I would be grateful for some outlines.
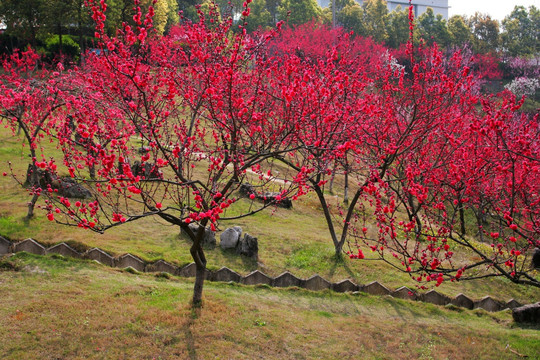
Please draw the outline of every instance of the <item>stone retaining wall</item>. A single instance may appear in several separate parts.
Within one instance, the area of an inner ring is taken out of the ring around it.
[[[248,285],[264,284],[276,287],[298,287],[316,291],[331,289],[336,292],[363,292],[374,295],[389,295],[397,298],[421,301],[444,306],[449,304],[469,309],[481,308],[491,312],[498,311],[508,308],[512,309],[522,306],[516,300],[512,299],[504,303],[487,296],[479,300],[474,300],[462,294],[452,298],[432,290],[425,293],[419,293],[404,286],[393,291],[376,281],[363,285],[356,284],[348,279],[336,283],[332,283],[316,274],[308,279],[301,279],[287,271],[278,276],[273,278],[257,270],[243,276],[225,267],[215,271],[207,271],[206,280],[224,282],[236,282]],[[162,260],[151,263],[146,262],[131,254],[125,254],[115,258],[99,248],[93,248],[81,254],[65,243],[61,243],[47,248],[32,239],[28,239],[14,243],[0,236],[0,256],[21,251],[41,255],[54,253],[69,257],[91,259],[108,266],[122,268],[131,268],[140,272],[165,272],[173,275],[185,277],[195,277],[195,264],[191,263],[181,268]]]

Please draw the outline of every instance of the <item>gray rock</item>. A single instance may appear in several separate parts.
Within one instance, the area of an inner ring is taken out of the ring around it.
[[[532,267],[535,268],[540,269],[540,248],[536,248],[533,250],[532,261]]]
[[[289,209],[292,208],[292,203],[291,199],[287,198],[282,198],[281,193],[277,192],[268,192],[258,193],[255,187],[248,183],[244,183],[240,185],[239,190],[240,194],[248,198],[252,194],[254,194],[258,200],[262,200],[265,204],[272,203],[280,207]],[[280,199],[278,202],[278,195]]]
[[[40,255],[44,255],[46,254],[46,250],[42,245],[38,243],[34,240],[30,238],[29,238],[14,244],[13,247],[13,251],[16,252],[24,251],[26,252],[35,254]]]
[[[58,195],[64,196],[70,198],[91,198],[92,196],[91,192],[71,178],[61,178],[47,170],[37,169],[37,173],[33,175],[33,167],[30,163],[27,170],[27,176],[25,184],[27,186],[39,186],[43,189],[50,187],[56,191]]]
[[[512,315],[515,322],[521,323],[525,323],[540,324],[540,303],[526,305],[519,307],[512,309]]]
[[[12,245],[10,241],[0,236],[0,255],[11,253],[11,247]]]
[[[236,229],[232,228],[228,228],[220,234],[220,245],[222,249],[235,249],[239,243],[241,232],[239,233]]]
[[[283,198],[281,197],[281,193],[275,192],[266,192],[259,195],[257,195],[257,198],[261,200],[266,204],[271,203],[276,205],[276,206],[288,209],[291,209],[293,205],[291,199],[287,198]],[[280,200],[276,200],[278,199],[278,196]]]
[[[203,246],[214,247],[216,246],[216,242],[215,233],[216,232],[212,231],[210,227],[206,227],[205,230],[203,237]],[[195,223],[191,223],[188,225],[192,232],[195,234],[197,233],[200,226],[201,225],[199,225]]]
[[[239,188],[239,191],[241,195],[248,197],[252,194],[258,195],[257,194],[257,193],[254,186],[248,183],[242,183]]]
[[[258,258],[258,241],[256,237],[253,237],[246,233],[243,239],[241,239],[237,247],[237,252],[242,255],[253,258]]]
[[[84,199],[91,198],[92,196],[91,192],[87,189],[70,178],[62,178],[57,180],[58,184],[59,184],[58,189],[59,194],[69,198],[77,198]]]
[[[82,257],[80,256],[82,255],[68,245],[66,243],[62,242],[62,243],[55,245],[51,247],[46,251],[49,253],[54,253],[59,254],[66,257],[78,258]]]

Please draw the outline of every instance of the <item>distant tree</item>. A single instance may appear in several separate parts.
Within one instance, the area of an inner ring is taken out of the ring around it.
[[[282,0],[266,0],[267,9],[270,13],[271,17],[271,22],[272,24],[276,24],[279,20],[279,4],[280,6]]]
[[[318,18],[321,14],[322,10],[317,4],[316,0],[282,0],[278,8],[278,20],[287,21],[291,25],[297,25],[304,24],[312,20]]]
[[[440,47],[446,47],[450,41],[450,37],[445,19],[439,14],[435,15],[432,8],[428,7],[426,11],[417,18],[415,29],[417,33],[416,39],[422,38],[428,45],[432,45],[435,41]]]
[[[407,43],[409,36],[409,29],[408,10],[403,8],[403,11],[399,5],[396,9],[388,14],[388,38],[386,44],[390,47],[396,49],[401,45]]]
[[[34,208],[42,192],[48,190],[42,186],[38,170],[55,167],[55,163],[45,156],[40,145],[43,139],[54,127],[57,113],[66,103],[66,93],[63,89],[60,71],[51,71],[44,68],[38,69],[38,63],[40,56],[34,51],[30,49],[24,52],[16,51],[2,62],[2,71],[0,75],[0,124],[13,132],[21,135],[22,147],[26,149],[29,162],[25,180],[20,180],[12,173],[14,177],[19,183],[27,188],[32,198],[28,203],[27,219],[34,217]]]
[[[225,19],[230,17],[234,19],[234,20],[238,20],[243,10],[243,0],[212,0],[218,5],[221,16]]]
[[[387,19],[388,11],[386,1],[382,0],[367,0],[363,2],[364,16],[364,22],[367,36],[371,36],[376,42],[382,43],[386,42],[388,35],[387,31],[388,27],[388,17]]]
[[[351,5],[346,5],[337,15],[337,22],[346,29],[352,31],[357,35],[366,36],[367,33],[364,22],[364,12],[362,7],[356,3]]]
[[[42,0],[2,0],[0,3],[0,20],[5,23],[7,27],[6,32],[16,36],[20,39],[36,47],[37,43],[36,41],[40,27],[45,22],[43,11],[46,1]]]
[[[470,28],[467,26],[466,21],[463,16],[459,15],[453,15],[448,21],[447,25],[450,38],[450,43],[452,46],[461,47],[466,44],[470,43],[472,39],[472,34]]]
[[[515,6],[512,12],[502,22],[502,26],[503,30],[501,35],[502,45],[507,52],[512,56],[534,56],[540,53],[540,10],[534,6],[530,6],[528,10],[522,6]]]
[[[496,52],[500,43],[499,30],[499,25],[498,21],[493,19],[488,14],[482,14],[478,12],[468,19],[468,24],[471,29],[473,36],[472,43],[474,51],[478,53]]]
[[[266,0],[254,0],[250,5],[251,10],[249,16],[247,20],[246,31],[251,32],[260,29],[264,29],[272,25],[272,17],[271,13],[267,10],[267,4]]]

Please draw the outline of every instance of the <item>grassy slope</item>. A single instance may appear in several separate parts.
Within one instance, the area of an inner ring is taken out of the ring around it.
[[[227,266],[236,271],[245,274],[255,269],[259,269],[273,276],[287,270],[301,277],[309,277],[315,273],[334,281],[350,278],[360,284],[377,280],[389,287],[396,288],[405,285],[411,287],[416,286],[406,274],[399,273],[382,263],[365,260],[336,262],[333,256],[333,247],[318,203],[314,195],[310,194],[294,204],[294,210],[278,209],[220,225],[222,230],[229,226],[240,225],[247,232],[259,238],[259,262],[216,249],[207,251],[208,267],[216,269],[222,266]],[[155,218],[149,218],[116,228],[102,235],[75,228],[59,226],[49,222],[38,209],[36,219],[26,222],[22,219],[26,213],[26,203],[30,198],[10,177],[0,177],[0,234],[19,241],[30,236],[41,242],[51,244],[72,240],[90,247],[98,247],[117,255],[130,252],[147,260],[163,258],[179,265],[191,262],[188,241],[178,236],[178,229]],[[456,284],[445,284],[437,290],[452,296],[462,293],[475,298],[480,298],[488,294],[505,301],[514,298],[526,304],[540,298],[540,289],[515,285],[500,279],[486,281],[464,282]],[[24,151],[7,130],[0,129],[0,172],[5,170],[7,161],[12,161],[16,174],[24,174],[28,163]],[[241,200],[236,207],[245,208],[250,206],[248,200]],[[242,209],[230,210],[238,212]]]
[[[383,297],[337,294],[329,292],[316,293],[297,289],[268,289],[207,282],[203,309],[191,310],[188,304],[193,283],[184,279],[162,279],[148,274],[135,275],[87,261],[68,260],[57,257],[42,257],[20,253],[10,258],[9,262],[17,267],[20,271],[0,271],[0,359],[106,359],[166,359],[170,358],[189,359],[354,359],[510,359],[519,358],[513,351],[537,360],[540,353],[540,328],[522,327],[514,325],[509,312],[490,314],[480,310],[470,311],[453,309]]]

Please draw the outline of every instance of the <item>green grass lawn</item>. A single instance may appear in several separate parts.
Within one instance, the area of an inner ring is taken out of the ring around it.
[[[201,309],[190,309],[189,302],[193,285],[190,280],[179,278],[164,279],[148,274],[136,275],[87,261],[67,259],[57,256],[38,256],[21,253],[0,262],[0,340],[0,359],[289,359],[517,359],[527,355],[529,359],[540,359],[540,327],[517,326],[512,320],[510,312],[488,313],[482,310],[470,311],[384,297],[261,287],[252,287],[233,284],[205,282],[204,305]]]

